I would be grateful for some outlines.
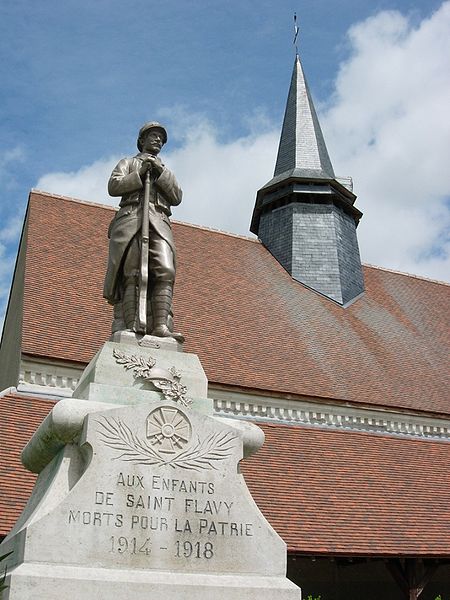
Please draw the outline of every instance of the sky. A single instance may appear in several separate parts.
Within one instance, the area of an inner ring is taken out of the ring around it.
[[[170,136],[161,156],[176,175],[184,191],[183,203],[174,210],[174,219],[247,235],[257,190],[272,178],[284,110],[295,54],[292,42],[294,11],[300,24],[299,51],[336,175],[353,177],[356,205],[364,214],[358,230],[362,262],[444,281],[450,281],[450,0],[322,0],[294,2],[290,0],[180,0],[119,2],[115,0],[2,0],[0,7],[0,293],[0,328],[7,302],[28,195],[31,188],[106,204],[117,204],[105,191],[109,174],[119,158],[136,154],[136,133],[144,122],[157,119],[167,127]]]

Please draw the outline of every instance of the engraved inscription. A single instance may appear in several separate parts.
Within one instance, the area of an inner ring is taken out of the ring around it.
[[[91,511],[69,510],[68,517],[68,522],[69,524],[73,523],[81,525],[91,525],[95,527],[107,526],[111,526],[119,528],[123,526],[124,517],[123,514],[116,514],[107,512]]]
[[[179,557],[184,556],[182,557],[188,558],[192,557],[199,558],[211,559],[214,555],[213,548],[213,544],[209,542],[203,544],[200,542],[195,542],[194,544],[189,541],[182,542],[178,541],[176,543],[176,556]]]
[[[208,561],[223,556],[224,548],[222,538],[244,539],[254,537],[254,523],[235,519],[241,514],[234,498],[219,495],[216,488],[216,482],[193,478],[175,478],[154,474],[132,473],[121,471],[114,476],[115,489],[97,489],[92,492],[93,510],[83,510],[69,509],[67,518],[69,525],[76,528],[90,528],[106,530],[102,547],[109,553],[139,561],[140,557],[167,556],[180,561]]]
[[[120,554],[128,553],[133,554],[144,554],[148,556],[151,552],[151,541],[149,537],[144,540],[138,540],[136,537],[128,538],[124,536],[116,537],[112,535],[110,539],[111,545],[110,550],[111,554],[116,552]]]
[[[103,466],[82,497],[74,495],[63,508],[65,521],[72,537],[79,536],[81,546],[88,548],[94,560],[116,563],[120,568],[161,569],[168,567],[181,572],[207,572],[219,568],[222,560],[239,571],[251,555],[251,547],[261,539],[261,524],[254,512],[242,477],[238,475],[238,462],[242,455],[240,435],[235,429],[197,416],[176,404],[151,402],[150,406],[141,406],[129,415],[118,410],[92,415],[87,436],[94,450],[94,458]]]

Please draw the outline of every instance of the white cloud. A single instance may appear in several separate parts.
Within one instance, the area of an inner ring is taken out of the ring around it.
[[[437,12],[414,28],[408,17],[394,11],[384,11],[351,28],[349,32],[350,56],[340,67],[335,83],[335,92],[329,105],[323,110],[321,119],[331,157],[338,175],[352,174],[359,199],[356,204],[365,213],[358,231],[363,261],[440,279],[448,279],[450,271],[449,242],[445,236],[449,226],[449,210],[445,203],[450,197],[449,141],[450,137],[450,120],[446,118],[450,93],[450,2],[446,1]],[[223,143],[214,127],[203,117],[172,108],[159,113],[169,115],[173,130],[177,135],[178,148],[164,155],[164,159],[175,172],[184,190],[184,203],[173,212],[175,218],[239,233],[247,233],[257,190],[272,177],[279,132],[270,128],[263,114],[255,115],[254,121],[261,127],[236,140]],[[118,156],[100,160],[73,173],[49,173],[38,181],[37,188],[57,193],[110,204],[117,203],[106,194],[106,182]],[[305,65],[306,72],[310,71],[313,65]]]
[[[20,161],[24,161],[25,155],[23,148],[19,145],[14,147],[6,150],[1,153],[0,158],[0,168],[6,167],[10,162],[19,160]]]
[[[109,197],[107,191],[107,182],[111,172],[118,160],[118,157],[108,157],[110,158],[101,159],[89,165],[83,166],[79,170],[70,172],[55,172],[47,174],[41,177],[36,184],[36,188],[44,191],[106,204],[115,204],[118,200]]]
[[[3,187],[8,190],[13,188],[16,186],[18,177],[17,174],[17,165],[24,162],[26,157],[26,153],[21,145],[15,145],[17,146],[0,151],[0,181]]]
[[[184,201],[176,211],[175,218],[244,234],[249,234],[249,225],[257,190],[271,178],[275,157],[274,149],[277,141],[277,132],[271,131],[256,135],[252,134],[227,143],[219,143],[215,130],[205,122],[201,128],[195,127],[187,131],[182,147],[167,156],[168,166],[173,169],[181,183],[184,191]]]
[[[15,257],[10,254],[8,255],[6,246],[0,243],[0,299],[6,299],[9,292],[10,286],[10,278],[12,270],[14,265]]]
[[[172,109],[170,117],[178,119],[174,130],[178,132],[179,148],[162,156],[163,160],[175,173],[183,189],[183,203],[174,210],[174,218],[243,234],[247,234],[257,189],[271,178],[275,159],[277,132],[273,131],[256,134],[252,133],[239,139],[223,144],[218,139],[218,133],[206,119],[197,115],[188,117],[180,112],[176,117]],[[108,204],[117,204],[118,199],[108,197],[106,190],[106,183],[113,168],[120,157],[99,160],[72,173],[50,173],[40,178],[35,187],[46,191]]]
[[[358,205],[365,213],[359,229],[359,238],[363,260],[375,264],[442,279],[448,279],[450,274],[450,245],[449,241],[450,211],[447,203],[450,196],[450,172],[448,165],[450,150],[450,122],[447,115],[450,95],[450,2],[445,2],[437,12],[416,27],[404,16],[397,12],[382,12],[353,27],[349,32],[351,56],[341,67],[335,85],[335,95],[322,120],[330,153],[339,172],[351,173],[355,182],[355,191],[359,196]]]
[[[12,217],[7,221],[5,226],[0,229],[0,244],[4,243],[8,243],[17,241],[17,239],[22,229],[23,225],[23,215],[17,215]]]

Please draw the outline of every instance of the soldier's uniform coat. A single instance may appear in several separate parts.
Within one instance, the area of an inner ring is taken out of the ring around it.
[[[142,209],[144,194],[144,185],[138,171],[146,154],[140,153],[134,157],[122,159],[113,170],[108,185],[108,191],[111,196],[122,196],[119,210],[114,217],[109,227],[108,236],[110,240],[107,272],[105,278],[103,295],[112,305],[120,299],[120,292],[118,285],[120,281],[121,269],[128,247],[132,239],[141,230]],[[165,167],[156,181],[152,182],[149,209],[150,236],[158,236],[166,242],[172,251],[173,264],[168,266],[174,267],[175,259],[175,248],[170,221],[171,207],[180,204],[182,197],[182,192],[175,177],[171,171]],[[167,252],[160,260],[167,260]]]

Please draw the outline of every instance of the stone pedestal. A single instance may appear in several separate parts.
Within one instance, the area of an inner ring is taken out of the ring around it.
[[[227,600],[300,600],[300,590],[286,578],[286,546],[257,508],[239,471],[239,461],[262,445],[264,435],[255,425],[214,417],[210,401],[206,397],[206,378],[197,357],[181,353],[108,342],[87,368],[76,393],[80,398],[61,401],[40,427],[24,452],[24,463],[31,469],[40,472],[32,497],[17,524],[0,548],[0,554],[14,550],[7,563],[9,588],[3,593],[3,600],[59,599],[138,600],[152,598],[209,600],[216,594]]]

